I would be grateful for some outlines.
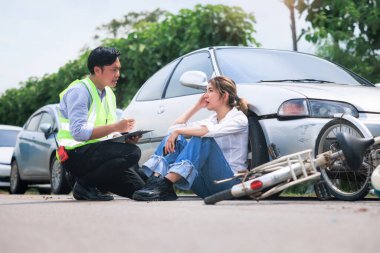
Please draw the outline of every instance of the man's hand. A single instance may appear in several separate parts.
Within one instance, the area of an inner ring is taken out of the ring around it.
[[[117,122],[116,125],[116,131],[121,132],[129,132],[133,129],[135,124],[135,120],[133,119],[128,119],[124,118]]]
[[[138,136],[134,136],[130,138],[129,138],[124,142],[132,144],[137,144],[141,138],[143,136],[141,135],[136,135]]]
[[[135,124],[135,120],[133,119],[126,119],[124,118],[117,122],[110,125],[98,126],[94,128],[90,138],[91,140],[101,138],[115,132],[119,132],[120,133],[125,132],[129,132],[134,128]]]

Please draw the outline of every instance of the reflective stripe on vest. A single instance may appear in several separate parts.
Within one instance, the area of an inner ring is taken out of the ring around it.
[[[95,86],[89,78],[81,80],[77,80],[70,84],[60,95],[60,99],[62,100],[67,91],[74,85],[80,82],[84,84],[88,90],[91,96],[92,101],[88,112],[87,123],[87,128],[93,128],[99,126],[112,124],[117,121],[116,114],[116,100],[115,96],[113,92],[110,87],[105,87],[106,91],[106,97],[101,101],[97,90]],[[60,125],[58,134],[57,138],[60,146],[63,146],[67,149],[72,149],[92,143],[107,139],[109,138],[107,136],[97,139],[85,141],[76,141],[72,136],[69,128],[70,124],[69,120],[62,115],[59,110],[59,120]]]

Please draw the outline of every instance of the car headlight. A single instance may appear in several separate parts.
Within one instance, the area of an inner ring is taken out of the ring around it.
[[[293,99],[295,100],[288,100],[281,104],[278,111],[278,116],[283,119],[290,118],[310,117],[321,118],[330,118],[334,116],[334,114],[348,114],[355,117],[358,117],[358,112],[355,107],[347,103],[341,102],[321,100]]]
[[[305,117],[309,116],[309,112],[307,100],[305,99],[293,99],[295,100],[290,100],[286,101],[279,107],[278,114],[279,117],[288,117],[292,118],[299,117]]]
[[[352,116],[358,118],[359,114],[355,107],[350,104],[342,102],[331,101],[319,100],[309,100],[310,107],[311,117],[316,117],[329,118],[334,116],[334,114],[347,114]]]

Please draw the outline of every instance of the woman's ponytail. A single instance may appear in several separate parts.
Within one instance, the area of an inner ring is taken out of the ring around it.
[[[248,102],[243,98],[241,98],[237,97],[236,104],[236,108],[241,111],[246,115],[248,114]]]

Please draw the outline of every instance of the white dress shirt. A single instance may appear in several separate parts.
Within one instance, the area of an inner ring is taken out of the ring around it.
[[[201,137],[213,137],[223,153],[226,160],[229,164],[233,172],[243,171],[247,169],[248,141],[248,120],[245,114],[233,107],[219,123],[215,112],[209,118],[187,124],[177,124],[170,127],[169,132],[177,128],[183,127],[206,126],[209,132]]]

